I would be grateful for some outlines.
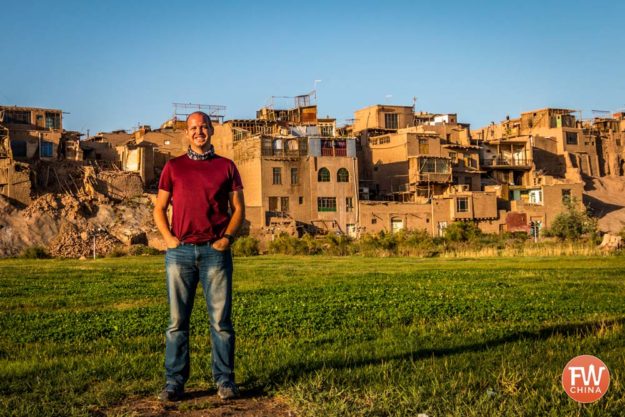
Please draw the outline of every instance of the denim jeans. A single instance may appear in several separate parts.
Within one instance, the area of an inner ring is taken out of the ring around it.
[[[170,313],[170,322],[166,332],[165,372],[167,385],[183,388],[189,377],[190,369],[189,338],[189,325],[198,281],[201,282],[210,321],[210,331],[212,350],[212,371],[215,382],[219,385],[227,381],[234,381],[234,353],[235,335],[231,317],[232,303],[232,259],[230,251],[218,251],[209,244],[201,246],[189,244],[183,244],[173,249],[168,249],[165,257],[167,288]]]

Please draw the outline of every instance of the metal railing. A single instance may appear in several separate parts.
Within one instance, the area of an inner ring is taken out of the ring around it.
[[[322,147],[321,150],[321,155],[324,156],[347,156],[347,149],[345,148],[336,148]]]
[[[276,149],[262,149],[262,156],[285,157],[289,157],[287,158],[306,156],[308,151],[304,150],[298,150]]]
[[[480,161],[481,165],[486,167],[493,166],[530,166],[532,161],[531,159],[525,158],[517,158],[497,157],[492,158],[484,159]]]

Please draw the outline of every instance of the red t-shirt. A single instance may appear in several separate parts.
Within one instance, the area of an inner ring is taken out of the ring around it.
[[[173,208],[172,223],[172,233],[182,242],[195,244],[214,241],[222,237],[230,220],[229,207],[229,193],[243,189],[241,179],[235,164],[230,160],[217,155],[206,160],[192,160],[186,154],[170,160],[165,165],[160,177],[159,188],[171,193],[171,203]]]

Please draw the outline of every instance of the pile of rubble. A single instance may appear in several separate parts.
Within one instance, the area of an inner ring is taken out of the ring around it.
[[[72,221],[76,221],[92,215],[98,210],[94,203],[88,199],[82,199],[70,194],[46,194],[34,200],[24,209],[23,214],[26,218],[32,218],[42,213],[46,213],[52,216]]]
[[[165,245],[153,221],[152,215],[154,195],[144,194],[137,197],[120,201],[110,200],[103,202],[99,194],[94,195],[62,193],[63,194],[47,193],[33,200],[25,209],[20,209],[8,200],[0,196],[0,257],[17,255],[27,248],[33,246],[44,246],[52,256],[72,258],[89,257],[93,255],[94,235],[97,256],[105,256],[118,247],[139,244],[147,245],[164,251]]]
[[[92,257],[95,249],[96,256],[105,256],[118,247],[122,243],[111,235],[104,229],[100,229],[93,225],[89,224],[85,229],[79,230],[78,226],[72,223],[67,222],[62,224],[58,234],[48,245],[48,251],[53,257],[71,258]]]

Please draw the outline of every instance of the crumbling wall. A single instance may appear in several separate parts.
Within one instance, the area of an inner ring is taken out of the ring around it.
[[[116,200],[124,200],[139,196],[143,194],[143,183],[139,174],[135,172],[115,171],[102,171],[97,174],[97,180],[96,190]]]
[[[28,205],[31,200],[31,190],[30,169],[28,164],[14,161],[8,158],[2,158],[0,161],[0,194],[9,198],[21,204]]]

